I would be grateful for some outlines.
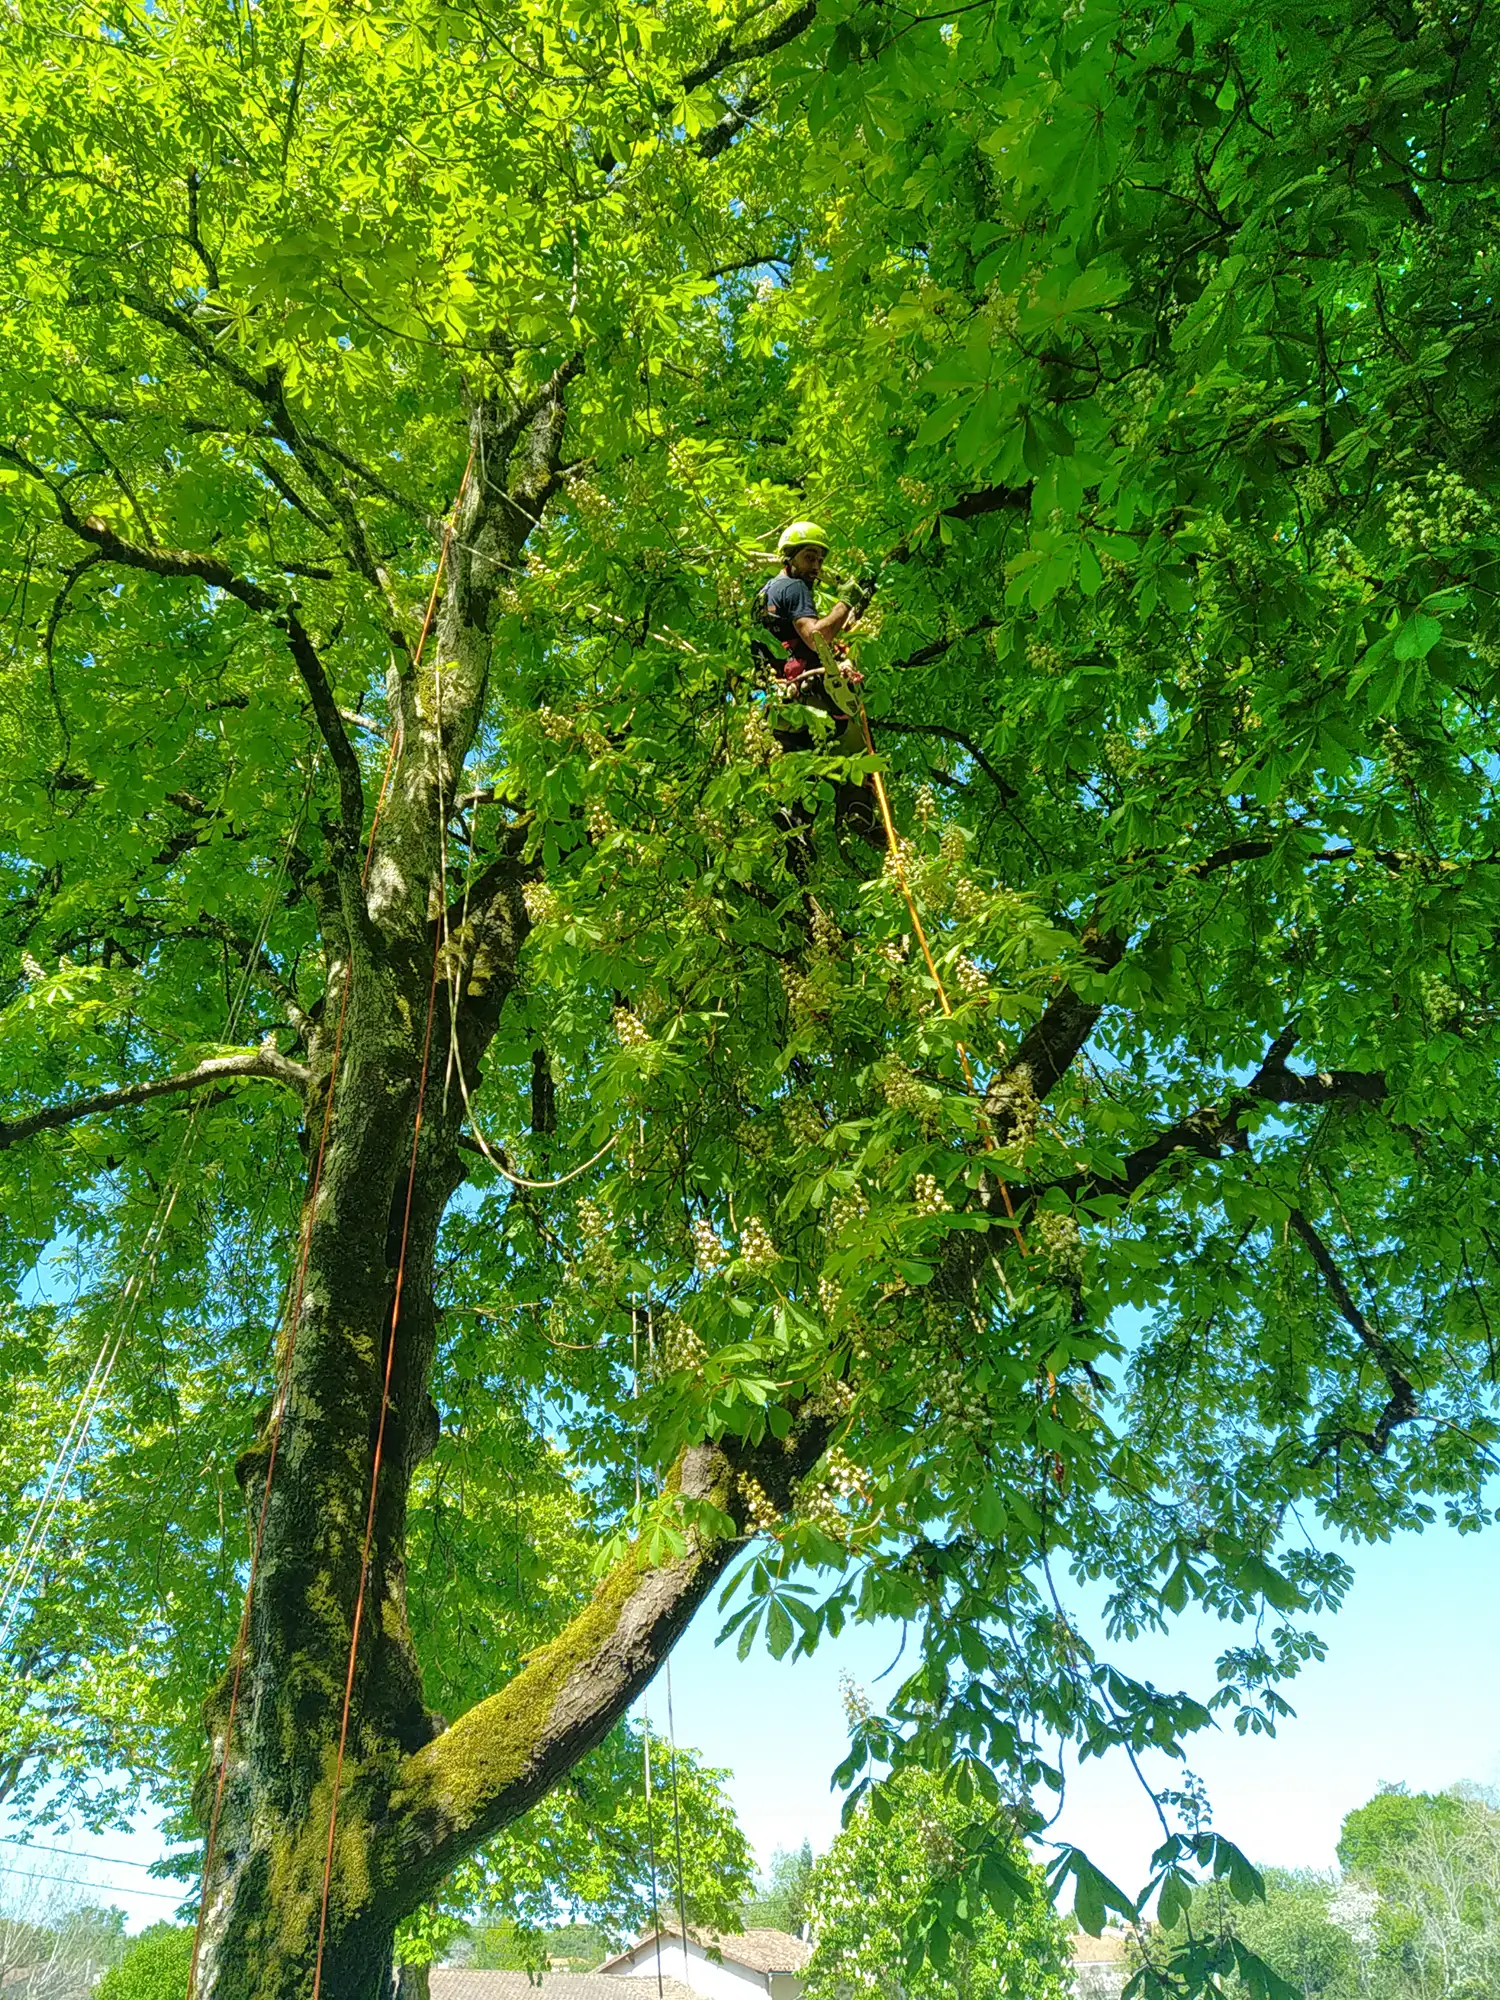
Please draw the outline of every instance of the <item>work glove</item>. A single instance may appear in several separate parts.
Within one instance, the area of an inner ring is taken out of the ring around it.
[[[871,566],[844,585],[841,595],[856,615],[862,615],[879,587],[882,571],[880,566]]]

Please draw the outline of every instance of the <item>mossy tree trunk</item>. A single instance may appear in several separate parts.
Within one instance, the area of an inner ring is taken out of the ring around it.
[[[342,731],[322,717],[341,776],[342,814],[332,871],[315,884],[330,982],[309,1066],[306,1119],[310,1160],[333,1092],[327,1149],[315,1204],[308,1190],[306,1282],[300,1311],[282,1332],[289,1387],[279,1433],[232,1730],[228,1673],[208,1705],[214,1755],[202,1789],[204,1811],[223,1786],[198,1964],[198,2000],[308,2000],[316,1964],[341,1718],[389,1342],[390,1391],[329,1883],[320,1991],[330,2000],[374,2000],[389,1988],[394,1930],[475,1847],[534,1802],[606,1733],[644,1686],[731,1555],[733,1543],[691,1540],[684,1558],[650,1568],[626,1560],[573,1623],[507,1686],[449,1727],[427,1709],[405,1609],[404,1549],[409,1482],[437,1436],[428,1383],[435,1345],[432,1267],[442,1212],[462,1177],[460,1094],[443,1088],[452,1037],[473,1080],[512,986],[526,927],[520,837],[474,884],[443,945],[427,1061],[428,1085],[406,1212],[435,954],[444,931],[439,900],[441,831],[484,707],[491,598],[558,480],[569,368],[525,411],[480,406],[473,420],[478,466],[463,500],[434,641],[419,671],[400,650],[392,683],[403,748],[364,875],[363,831],[371,811]],[[821,1427],[815,1421],[735,1463],[718,1447],[689,1450],[677,1471],[683,1487],[738,1517],[739,1472],[783,1492],[822,1447]],[[252,1520],[259,1512],[273,1436],[269,1426],[239,1468]]]

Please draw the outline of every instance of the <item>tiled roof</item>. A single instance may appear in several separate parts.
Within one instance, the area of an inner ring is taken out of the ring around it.
[[[764,1975],[803,1971],[811,1954],[811,1946],[805,1941],[781,1930],[768,1927],[756,1928],[741,1933],[721,1934],[696,1930],[689,1926],[688,1935],[691,1941],[708,1950],[715,1950],[725,1963],[736,1964]],[[637,1957],[643,1948],[649,1947],[656,1935],[653,1931],[640,1939],[626,1952],[606,1961],[606,1969]],[[663,1938],[675,1940],[680,1934],[677,1929],[663,1927]]]
[[[1128,1941],[1125,1932],[1114,1928],[1107,1928],[1098,1939],[1082,1932],[1074,1934],[1069,1941],[1071,1956],[1075,1964],[1092,1963],[1124,1963],[1128,1952]]]
[[[464,1967],[433,1966],[430,1975],[430,2000],[623,2000],[619,1978],[598,1973],[578,1974],[548,1972],[537,1984],[523,1971],[482,1970]],[[678,1980],[663,1978],[661,2000],[700,2000],[693,1990]],[[648,1992],[642,1987],[642,2000],[650,2000],[656,1989],[653,1981]]]
[[[797,1972],[804,1969],[811,1955],[811,1946],[805,1941],[781,1930],[763,1926],[742,1933],[713,1936],[708,1934],[697,1935],[698,1943],[716,1946],[724,1961],[738,1963],[763,1973]]]

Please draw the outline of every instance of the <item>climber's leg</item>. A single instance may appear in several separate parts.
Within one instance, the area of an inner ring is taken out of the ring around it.
[[[840,834],[851,833],[872,847],[884,851],[886,844],[870,780],[842,781],[836,787],[836,826]],[[839,754],[846,757],[862,756],[866,749],[863,730],[857,718],[849,718],[840,729],[836,744]]]
[[[788,865],[799,882],[806,883],[812,866],[811,832],[816,815],[802,800],[792,800],[779,807],[775,814],[775,822],[787,835],[785,851]],[[804,728],[778,728],[775,733],[778,741],[785,753],[805,752],[814,748],[811,730]]]

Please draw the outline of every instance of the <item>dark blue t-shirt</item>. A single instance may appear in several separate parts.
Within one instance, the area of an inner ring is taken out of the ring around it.
[[[817,656],[796,631],[796,619],[815,618],[818,614],[812,589],[806,581],[783,571],[768,581],[757,596],[756,607],[761,621],[778,642],[807,662]]]

